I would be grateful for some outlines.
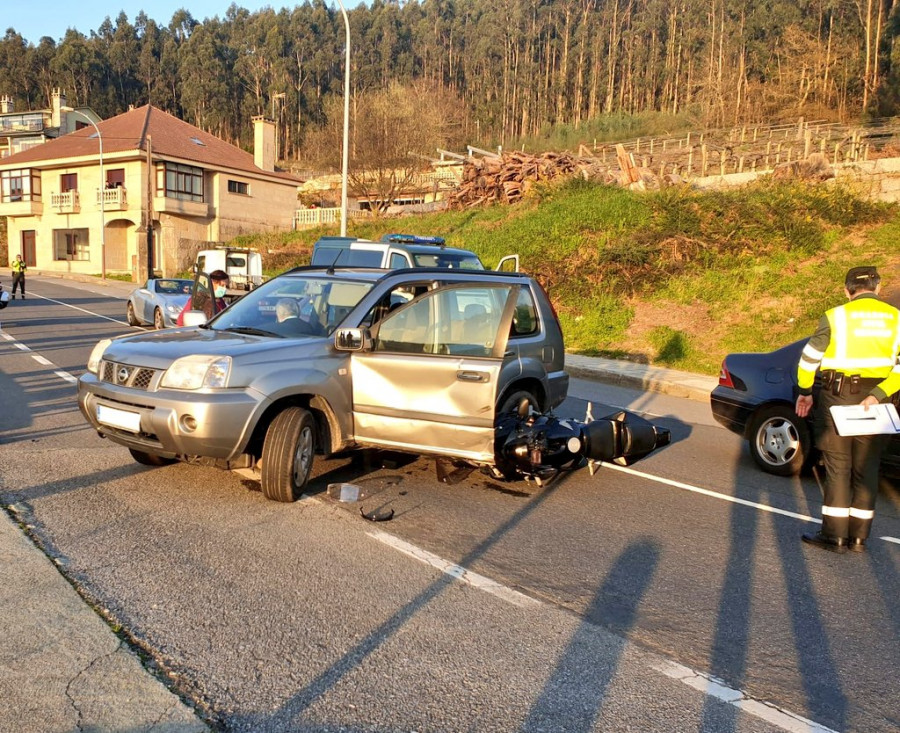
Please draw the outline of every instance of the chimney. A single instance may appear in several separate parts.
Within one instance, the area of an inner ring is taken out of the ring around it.
[[[14,112],[14,102],[12,97],[8,95],[3,95],[0,99],[0,114],[5,114]]]
[[[275,122],[260,115],[252,118],[254,126],[254,164],[263,170],[273,172],[275,168],[276,153],[275,148]]]
[[[61,112],[63,108],[67,106],[67,100],[65,94],[58,88],[53,90],[52,97],[51,127],[61,127],[63,123]]]

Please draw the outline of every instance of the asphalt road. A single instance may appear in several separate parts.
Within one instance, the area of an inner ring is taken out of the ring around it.
[[[0,501],[20,516],[81,591],[146,654],[147,663],[216,727],[231,731],[774,731],[779,730],[896,731],[900,726],[900,497],[887,487],[880,498],[869,554],[836,556],[801,545],[799,537],[819,514],[820,494],[812,478],[782,479],[759,473],[739,439],[714,424],[706,404],[576,380],[560,413],[582,417],[589,399],[597,418],[613,407],[629,406],[672,430],[674,443],[631,468],[575,472],[545,489],[523,482],[502,484],[476,472],[452,487],[436,482],[432,462],[395,456],[317,461],[310,496],[291,506],[266,501],[251,481],[213,469],[181,464],[152,470],[134,463],[126,450],[92,434],[76,408],[71,375],[79,375],[95,340],[126,331],[123,303],[56,280],[32,278],[28,299],[0,312],[0,387],[5,401],[0,417]],[[356,505],[336,502],[326,487],[343,480],[359,484],[366,498]],[[359,517],[363,509],[394,508],[394,520],[376,525]]]

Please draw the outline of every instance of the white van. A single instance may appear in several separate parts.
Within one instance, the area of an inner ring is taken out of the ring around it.
[[[469,270],[485,270],[484,265],[475,253],[464,249],[446,247],[444,238],[402,234],[386,234],[379,242],[349,237],[323,237],[315,243],[311,260],[312,266],[339,267],[356,267],[392,269],[423,267],[439,267]],[[518,256],[510,256],[503,259],[497,269],[509,269],[518,270]],[[510,262],[511,268],[505,267],[504,262]]]
[[[248,248],[223,247],[198,251],[194,267],[194,272],[212,272],[216,270],[223,270],[228,274],[230,281],[230,288],[238,290],[250,290],[260,285],[265,279],[262,274],[262,261],[260,253]]]

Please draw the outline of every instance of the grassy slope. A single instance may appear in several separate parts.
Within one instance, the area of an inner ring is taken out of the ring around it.
[[[728,351],[764,351],[809,334],[823,310],[842,301],[841,283],[847,267],[868,262],[880,266],[886,289],[900,291],[900,208],[872,204],[837,186],[765,183],[737,191],[700,193],[684,187],[646,194],[575,181],[559,186],[538,186],[528,200],[517,205],[352,224],[350,235],[375,239],[389,231],[444,235],[448,244],[475,250],[490,267],[506,254],[519,253],[523,269],[536,275],[549,291],[562,320],[568,351],[635,359],[710,374],[717,373],[721,359]],[[273,273],[308,261],[312,243],[328,229],[243,238],[239,241],[270,251],[265,264]]]

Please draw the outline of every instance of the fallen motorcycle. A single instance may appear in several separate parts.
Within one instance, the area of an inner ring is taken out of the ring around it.
[[[584,422],[572,419],[563,419],[534,412],[526,405],[520,405],[517,411],[499,416],[496,424],[495,453],[495,470],[499,477],[510,479],[518,476],[534,481],[539,485],[547,485],[562,472],[588,463],[592,472],[601,461],[614,462],[623,466],[632,464],[648,455],[655,450],[670,443],[671,435],[668,429],[656,426],[633,412],[621,410],[596,420],[592,419],[590,405]]]
[[[590,405],[584,421],[534,412],[530,405],[524,402],[515,411],[499,415],[495,427],[495,464],[484,469],[497,479],[512,480],[524,478],[546,487],[562,473],[588,464],[592,473],[600,463],[605,461],[627,466],[645,457],[655,450],[669,444],[671,439],[670,431],[656,425],[632,412],[620,410],[597,420],[592,418]],[[438,479],[445,483],[457,483],[471,472],[472,467],[439,459],[437,463]]]

